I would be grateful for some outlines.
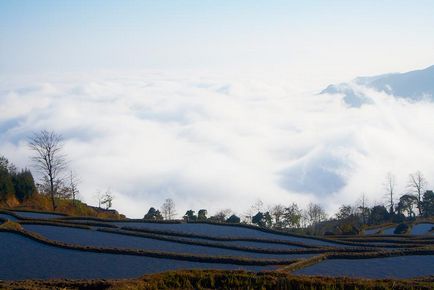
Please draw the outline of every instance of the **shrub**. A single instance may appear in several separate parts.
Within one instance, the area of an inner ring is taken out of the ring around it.
[[[409,225],[404,223],[400,223],[396,228],[395,227],[394,234],[406,234],[409,230],[410,229]]]
[[[226,222],[231,223],[235,223],[239,224],[241,220],[240,219],[239,217],[233,214],[233,215],[230,216],[226,221]]]

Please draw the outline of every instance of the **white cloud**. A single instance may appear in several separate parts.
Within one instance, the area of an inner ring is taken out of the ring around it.
[[[29,166],[29,154],[24,140],[31,132],[46,128],[56,130],[66,138],[65,150],[71,161],[71,167],[80,175],[82,196],[88,203],[95,203],[93,197],[97,189],[110,188],[117,195],[113,206],[132,217],[141,217],[150,206],[160,206],[166,197],[173,197],[181,215],[187,208],[206,208],[210,211],[229,207],[241,214],[257,199],[261,198],[267,204],[297,202],[303,205],[312,200],[322,203],[332,211],[339,203],[352,203],[363,191],[373,200],[382,200],[382,184],[386,172],[393,171],[400,183],[400,190],[404,191],[408,173],[421,169],[431,181],[434,177],[432,147],[434,143],[432,116],[434,112],[434,105],[426,102],[410,103],[382,94],[369,91],[375,103],[357,108],[348,108],[339,97],[309,93],[321,87],[297,88],[283,79],[246,78],[153,72],[118,75],[111,73],[43,77],[5,82],[0,93],[0,152],[21,167]]]

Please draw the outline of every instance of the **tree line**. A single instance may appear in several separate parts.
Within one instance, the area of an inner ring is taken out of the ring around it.
[[[376,225],[392,222],[396,223],[414,220],[418,217],[434,217],[434,192],[427,189],[427,181],[421,172],[418,171],[409,175],[409,180],[407,186],[407,192],[403,194],[396,200],[396,183],[393,175],[387,174],[385,185],[385,202],[369,206],[364,193],[354,205],[341,205],[337,213],[329,216],[324,208],[320,204],[311,203],[304,209],[300,208],[295,202],[288,205],[278,204],[271,206],[265,207],[262,201],[258,200],[244,215],[237,216],[231,209],[221,210],[208,217],[208,211],[204,209],[195,210],[190,209],[181,217],[186,221],[204,221],[251,224],[266,228],[285,230],[303,231],[310,234],[317,233],[317,228],[328,224],[334,225],[343,234],[357,234],[363,226]],[[152,206],[143,219],[156,220],[172,220],[177,216],[173,199],[167,198],[159,210]]]
[[[295,203],[285,206],[280,204],[270,207],[266,211],[262,201],[258,200],[244,215],[237,216],[231,209],[226,209],[218,211],[214,215],[208,216],[208,211],[205,209],[199,209],[196,215],[196,211],[192,209],[187,210],[181,219],[189,222],[202,221],[237,223],[254,224],[263,227],[281,229],[286,229],[306,227],[319,223],[327,219],[327,215],[324,209],[319,204],[310,203],[304,211]],[[175,203],[172,198],[168,198],[164,202],[159,210],[152,206],[144,216],[144,219],[151,220],[172,220],[176,217]]]

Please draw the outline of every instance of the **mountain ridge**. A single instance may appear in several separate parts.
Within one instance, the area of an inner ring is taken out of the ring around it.
[[[359,107],[365,104],[372,102],[372,98],[360,89],[356,87],[372,89],[379,92],[383,92],[398,98],[402,98],[411,101],[416,101],[425,100],[434,101],[434,65],[433,65],[426,68],[402,73],[390,73],[373,76],[365,76],[357,77],[351,81],[337,84],[331,84],[321,91],[320,94],[340,94],[344,95],[344,102],[353,107]]]

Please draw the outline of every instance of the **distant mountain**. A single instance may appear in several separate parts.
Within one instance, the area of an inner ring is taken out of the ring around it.
[[[355,107],[359,107],[364,104],[372,102],[371,98],[363,93],[363,87],[372,89],[392,95],[398,98],[403,98],[414,101],[418,101],[422,99],[426,99],[434,101],[434,65],[425,69],[412,71],[404,73],[397,73],[387,74],[369,77],[359,77],[348,83],[334,84],[330,85],[320,93],[323,94],[344,94],[344,101],[348,104]]]

